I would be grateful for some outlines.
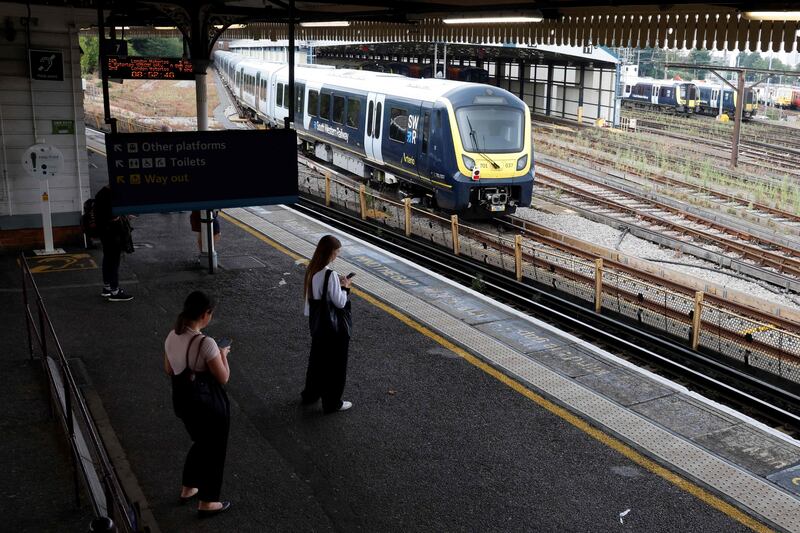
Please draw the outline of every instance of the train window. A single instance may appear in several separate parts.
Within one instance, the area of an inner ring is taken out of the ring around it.
[[[664,98],[671,98],[672,96],[672,89],[668,87],[662,87],[660,90],[660,96]]]
[[[283,103],[284,101],[283,107],[287,109],[289,104],[288,85],[284,85],[283,96]]]
[[[320,110],[319,117],[326,119],[330,119],[331,94],[327,93],[322,93],[320,101]]]
[[[427,153],[429,135],[430,119],[430,112],[425,112],[423,117],[423,121],[422,142],[421,149],[422,153]]]
[[[402,143],[406,143],[406,134],[408,122],[408,113],[406,110],[397,108],[390,108],[390,122],[389,135],[391,139]]]
[[[283,107],[283,103],[284,85],[283,83],[279,83],[277,87],[276,98],[276,106],[279,107]]]
[[[332,121],[339,124],[344,124],[345,104],[345,98],[342,96],[333,96],[333,112]]]
[[[319,95],[318,91],[314,90],[310,90],[309,93],[308,103],[308,107],[307,111],[309,116],[318,116],[319,99]]]
[[[348,98],[347,103],[347,126],[353,128],[359,128],[360,104],[360,100],[352,98]]]
[[[376,107],[375,120],[375,139],[379,139],[381,131],[382,109],[382,103],[378,102]]]
[[[371,136],[373,129],[373,108],[374,104],[371,100],[368,105],[367,122],[367,136]]]

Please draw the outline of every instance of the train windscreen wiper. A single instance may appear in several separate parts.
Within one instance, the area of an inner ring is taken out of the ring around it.
[[[480,151],[477,140],[477,135],[476,131],[472,128],[471,122],[468,116],[466,117],[470,131],[470,137],[473,143],[473,147],[477,153],[491,164],[494,169],[498,169],[501,167],[485,154]]]

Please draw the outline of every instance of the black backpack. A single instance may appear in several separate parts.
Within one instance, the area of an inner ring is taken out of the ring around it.
[[[100,234],[95,211],[95,200],[92,198],[88,198],[83,205],[83,213],[81,217],[81,225],[83,233],[92,238],[99,238]]]

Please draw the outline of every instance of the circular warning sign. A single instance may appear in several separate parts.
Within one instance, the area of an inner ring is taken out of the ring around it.
[[[42,179],[46,179],[55,176],[60,171],[63,166],[63,155],[61,151],[54,146],[46,144],[34,144],[25,150],[22,157],[22,164],[25,170],[30,175]]]

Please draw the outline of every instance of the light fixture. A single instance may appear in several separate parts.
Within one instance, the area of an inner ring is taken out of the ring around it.
[[[177,27],[175,26],[155,26],[154,29],[160,31],[168,31],[177,30]]]
[[[484,17],[479,15],[470,14],[470,16],[462,16],[450,18],[445,18],[442,22],[446,24],[492,24],[497,23],[501,24],[506,23],[534,23],[543,21],[543,16],[541,12],[536,10],[520,13],[514,13],[506,15],[500,15],[496,14]]]
[[[246,28],[248,26],[245,24],[231,24],[225,29],[229,30],[233,29],[233,30]],[[226,27],[223,25],[214,25],[214,28],[218,29],[222,29]]]
[[[310,28],[319,27],[346,27],[350,26],[350,21],[318,21],[316,22],[301,22],[300,25],[302,27],[312,27]]]
[[[800,21],[800,11],[752,11],[744,13],[744,17],[751,20],[778,21]]]

